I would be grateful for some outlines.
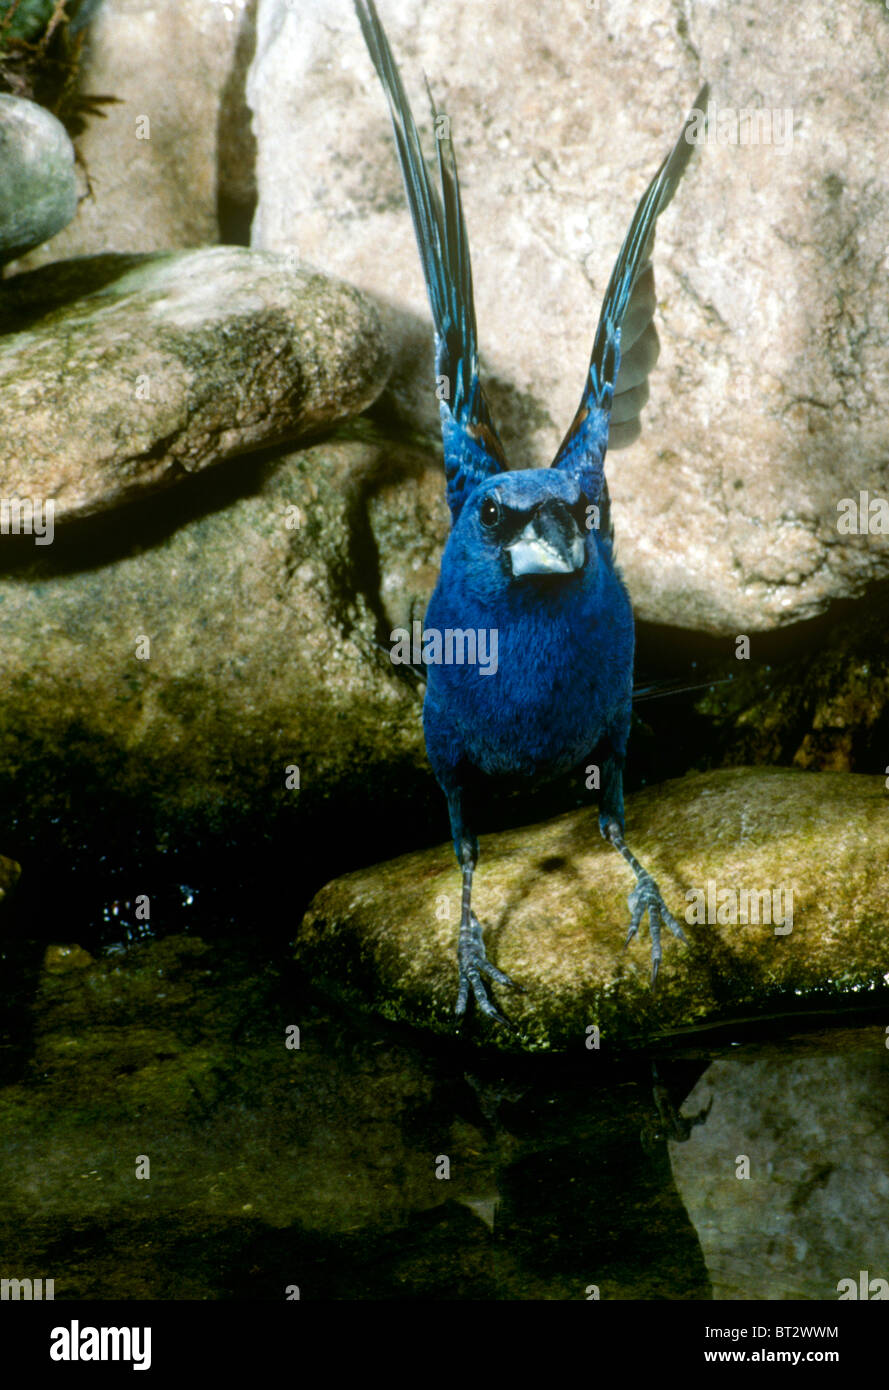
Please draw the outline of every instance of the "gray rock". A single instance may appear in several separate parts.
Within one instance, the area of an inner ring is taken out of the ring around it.
[[[669,1145],[675,1182],[697,1231],[712,1282],[713,1300],[837,1300],[842,1280],[851,1280],[860,1298],[860,1273],[887,1278],[885,1215],[889,1186],[885,1114],[889,1100],[883,1028],[877,1027],[865,1033],[846,1035],[857,1046],[843,1055],[819,1056],[825,1038],[798,1039],[785,1056],[745,1056],[743,1050],[713,1063],[683,1105],[686,1114],[708,1107],[706,1123],[693,1129],[687,1142]],[[834,1031],[829,1043],[840,1054],[845,1036]]]
[[[174,483],[222,459],[273,442],[303,438],[360,411],[375,399],[386,379],[389,361],[375,310],[358,291],[279,257],[232,246],[197,251],[133,257],[76,260],[11,280],[0,293],[0,309],[6,326],[27,320],[26,330],[0,337],[0,496],[55,501],[55,522],[111,509],[139,494]]]
[[[54,236],[72,220],[77,209],[77,185],[74,166],[74,149],[64,127],[51,113],[34,102],[0,93],[0,264],[7,262]]]
[[[665,948],[656,994],[651,992],[648,932],[623,952],[628,923],[626,898],[633,881],[624,862],[601,840],[593,813],[578,811],[533,827],[483,838],[472,904],[486,931],[488,956],[527,992],[493,991],[519,1034],[476,1018],[469,1036],[504,1050],[581,1049],[593,1024],[608,1047],[632,1045],[673,1029],[791,1009],[805,997],[825,1003],[885,984],[889,837],[886,785],[879,777],[744,768],[695,775],[663,784],[627,799],[627,842],[658,883],[691,942],[686,947],[664,932]],[[456,947],[461,881],[450,845],[342,876],[315,895],[296,939],[296,956],[312,977],[354,1004],[445,1034],[453,1031],[457,984]],[[696,905],[695,891],[706,921],[688,920]],[[738,921],[745,907],[750,923]]]
[[[83,163],[80,175],[83,193],[89,176],[92,196],[82,198],[76,219],[48,253],[37,249],[15,268],[28,270],[54,259],[115,251],[122,253],[191,248],[232,238],[220,235],[220,206],[231,198],[252,205],[252,137],[243,110],[244,69],[252,49],[252,3],[209,4],[201,0],[116,0],[101,5],[90,21],[87,43],[81,51],[78,76],[80,91],[111,95],[117,100],[103,108],[104,119],[89,119],[76,141]]]
[[[696,5],[682,15],[669,0],[651,0],[618,10],[605,4],[517,7],[509,0],[430,7],[417,0],[393,0],[381,10],[430,153],[435,148],[421,74],[428,73],[438,106],[451,119],[470,234],[482,356],[494,411],[514,466],[548,463],[576,409],[605,284],[637,198],[673,139],[702,78],[711,80],[717,138],[740,110],[763,107],[756,142],[702,145],[659,230],[655,256],[662,352],[638,443],[611,458],[609,475],[620,553],[639,616],[727,635],[772,629],[813,615],[889,572],[889,543],[883,533],[839,534],[837,504],[864,491],[889,500],[884,403],[889,391],[889,294],[885,293],[889,186],[889,130],[883,117],[889,70],[889,30],[882,7],[815,0],[803,13],[762,3],[748,10],[741,39],[736,7]],[[416,426],[437,430],[430,318],[385,102],[350,4],[336,8],[261,0],[249,94],[256,117],[259,198],[253,244],[297,252],[379,297],[397,355],[391,404]],[[859,64],[850,82],[850,33]],[[600,56],[590,86],[590,54]]]

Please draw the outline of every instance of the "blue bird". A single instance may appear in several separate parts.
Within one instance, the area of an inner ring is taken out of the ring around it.
[[[436,376],[447,385],[440,407],[447,494],[452,522],[423,634],[440,634],[439,656],[431,656],[423,714],[426,747],[433,772],[447,799],[453,843],[462,876],[457,1015],[464,1015],[470,992],[485,1016],[507,1023],[490,997],[486,980],[509,988],[514,982],[487,958],[480,924],[472,909],[472,886],[479,850],[473,827],[479,797],[517,784],[528,787],[591,763],[600,769],[599,825],[602,836],[621,854],[634,873],[627,946],[649,913],[653,986],[662,956],[661,927],[686,940],[654,880],[626,845],[622,781],[633,695],[634,625],[629,595],[616,565],[604,464],[611,423],[634,422],[647,396],[647,376],[657,352],[651,258],[656,220],[671,199],[691,156],[692,115],[639,202],[608,283],[579,408],[550,468],[513,471],[509,467],[481,387],[469,249],[451,140],[437,139],[438,191],[430,178],[410,106],[373,0],[354,0],[364,37],[386,95],[434,322]],[[466,664],[467,645],[440,659],[448,633],[465,642],[477,634],[496,655],[496,667]],[[697,110],[706,109],[706,85],[696,99]]]

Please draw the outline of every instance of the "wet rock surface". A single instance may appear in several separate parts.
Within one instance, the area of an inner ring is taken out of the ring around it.
[[[889,600],[889,587],[884,586],[862,603],[849,605],[813,630],[801,629],[784,643],[764,643],[757,638],[751,646],[751,662],[729,661],[731,683],[720,683],[701,695],[695,708],[710,727],[706,741],[722,762],[782,764],[817,770],[888,772],[889,748],[889,631],[885,617]]]

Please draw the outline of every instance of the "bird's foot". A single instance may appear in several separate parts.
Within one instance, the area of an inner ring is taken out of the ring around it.
[[[487,958],[483,941],[481,925],[473,912],[469,928],[461,927],[458,947],[459,989],[455,1012],[459,1018],[465,1013],[470,987],[477,1005],[486,1016],[507,1027],[512,1027],[508,1020],[499,1012],[489,997],[482,975],[499,985],[514,988],[521,988],[506,974],[493,965]]]
[[[681,927],[667,907],[658,886],[650,874],[644,871],[639,874],[636,885],[627,898],[631,914],[631,921],[625,944],[626,949],[638,931],[644,915],[648,911],[650,928],[652,969],[651,986],[655,986],[662,954],[660,934],[662,926],[666,926],[681,941],[688,942]]]

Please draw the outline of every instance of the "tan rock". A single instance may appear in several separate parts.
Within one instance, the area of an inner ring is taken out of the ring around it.
[[[55,502],[55,522],[111,509],[139,494],[174,483],[223,459],[273,442],[300,439],[362,410],[376,398],[386,378],[389,363],[375,310],[356,290],[275,256],[232,246],[188,252],[66,262],[11,281],[0,296],[0,310],[7,328],[27,318],[29,327],[0,337],[0,497]]]
[[[664,957],[656,992],[651,992],[647,923],[626,954],[623,949],[629,918],[625,899],[634,879],[620,857],[601,840],[593,811],[577,811],[539,825],[483,838],[473,890],[473,908],[484,927],[489,958],[527,992],[492,989],[517,1032],[475,1018],[469,1036],[504,1050],[581,1050],[593,1025],[601,1029],[603,1047],[627,1046],[673,1030],[793,1007],[808,996],[823,1003],[885,983],[889,879],[889,821],[884,778],[741,768],[686,777],[638,793],[627,801],[627,843],[656,880],[691,943],[685,947],[664,931]],[[449,845],[343,876],[319,892],[306,913],[296,941],[296,957],[313,978],[350,1001],[443,1034],[453,1032],[457,982],[456,944],[460,907],[460,875]]]

